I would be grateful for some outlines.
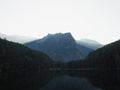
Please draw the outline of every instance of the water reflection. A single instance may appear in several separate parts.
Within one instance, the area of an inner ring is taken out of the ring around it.
[[[26,80],[26,82],[22,82],[22,84],[20,85],[20,83],[18,89],[15,90],[120,90],[120,88],[118,84],[116,83],[117,81],[115,77],[113,72],[106,70],[108,71],[104,70],[63,70],[59,71],[61,70],[55,71],[48,70],[44,70],[32,76],[32,78]],[[23,85],[22,87],[21,85]]]
[[[41,81],[41,84],[37,84],[39,85],[39,89],[37,90],[120,90],[120,88],[115,77],[114,73],[108,70],[107,71],[105,70],[63,70],[59,71],[50,71],[45,74],[45,72],[39,81]],[[44,85],[43,83],[44,81]]]
[[[42,88],[38,89],[41,90],[101,90],[103,89],[99,89],[91,84],[87,79],[83,78],[73,77],[66,75],[65,76],[61,76],[55,77],[51,80],[50,79],[49,83]]]

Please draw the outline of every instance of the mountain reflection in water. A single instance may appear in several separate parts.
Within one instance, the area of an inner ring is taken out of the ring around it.
[[[106,74],[110,71],[109,70],[105,71],[107,70],[60,70],[54,71],[48,70],[44,70],[42,71],[41,71],[37,74],[33,75],[33,78],[30,79],[25,82],[21,85],[23,85],[22,87],[19,83],[20,86],[15,89],[16,90],[120,90],[119,85],[117,85],[115,81],[116,81],[113,75],[114,74]]]
[[[73,77],[65,75],[63,76],[59,76],[55,77],[51,80],[48,82],[48,84],[38,90],[103,90],[101,89],[100,89],[92,85],[87,79],[83,78]]]

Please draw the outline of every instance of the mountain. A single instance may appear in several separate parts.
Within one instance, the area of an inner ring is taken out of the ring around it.
[[[84,65],[87,65],[85,66],[95,68],[100,71],[96,74],[100,74],[99,75],[98,79],[99,78],[104,81],[101,82],[104,82],[104,85],[107,86],[105,90],[119,90],[120,88],[119,84],[120,86],[120,40],[117,41],[112,43],[105,46],[104,47],[97,50],[89,54],[85,61]]]
[[[104,90],[119,90],[120,88],[120,60],[120,40],[117,41],[112,43],[111,43],[90,53],[83,61],[76,61],[67,63],[67,66],[66,67],[72,68],[76,68],[89,69],[87,73],[88,73],[89,77],[88,76],[89,80],[90,80],[96,85],[98,85],[104,88]]]
[[[89,48],[95,50],[104,46],[104,45],[101,44],[93,40],[87,39],[83,39],[75,41],[79,44]]]
[[[78,67],[83,68],[88,67],[86,68],[90,67],[88,68],[104,69],[104,70],[107,69],[115,71],[114,70],[114,69],[119,71],[120,69],[120,40],[119,40],[115,42],[114,42],[104,46],[104,47],[98,49],[92,52],[82,61],[71,62],[73,63],[71,64],[75,63],[74,64],[73,66],[77,67],[78,69]]]
[[[53,59],[53,60],[58,61],[67,62],[72,60],[76,60],[85,58],[85,56],[87,56],[89,52],[90,52],[93,50],[86,47],[80,45],[76,43],[76,42],[72,36],[71,33],[67,33],[61,34],[63,33],[58,33],[56,34],[49,34],[45,37],[41,39],[40,39],[24,44],[30,48],[34,49],[35,50],[40,51],[45,53]]]
[[[11,41],[21,43],[23,43],[21,44],[25,43],[35,40],[37,38],[27,36],[23,36],[13,35],[8,35],[0,33],[0,38],[1,38]]]
[[[45,75],[44,72],[41,71],[45,69],[47,72],[47,68],[48,70],[50,64],[53,63],[52,61],[46,54],[32,50],[29,48],[20,44],[17,44],[6,40],[0,39],[0,84],[0,90],[10,90],[8,89],[17,90],[36,90],[35,88],[40,86],[40,83],[39,83],[42,79],[42,78],[41,74]],[[48,64],[49,62],[49,66]]]
[[[114,42],[104,46],[105,47],[100,48],[89,54],[87,58],[86,57],[86,61],[90,61],[89,62],[91,61],[91,63],[89,63],[89,66],[93,66],[94,64],[94,67],[109,68],[116,68],[116,64],[119,64],[115,62],[118,61],[119,62],[120,60],[119,56],[120,58],[120,40],[119,40],[115,42]]]

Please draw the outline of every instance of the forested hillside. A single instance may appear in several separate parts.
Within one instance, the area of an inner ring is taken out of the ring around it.
[[[0,90],[9,90],[7,89],[16,90],[27,90],[27,88],[32,88],[28,90],[35,90],[33,89],[37,88],[37,83],[41,80],[40,77],[42,74],[43,69],[44,70],[47,70],[49,66],[52,62],[52,61],[48,56],[44,54],[30,49],[20,44],[18,44],[1,39],[0,40],[0,84]],[[39,77],[37,77],[38,75]]]
[[[87,58],[83,61],[79,61],[79,60],[74,62],[70,62],[65,65],[65,68],[79,69],[78,68],[83,71],[87,71],[88,75],[89,77],[90,75],[89,79],[93,80],[94,84],[96,84],[100,85],[108,90],[118,89],[120,82],[120,40],[117,41],[112,43],[105,46],[104,47],[90,53]],[[92,73],[92,77],[91,75]]]

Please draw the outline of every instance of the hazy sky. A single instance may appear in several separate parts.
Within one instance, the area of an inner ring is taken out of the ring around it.
[[[87,38],[92,39],[98,41],[102,43],[108,43],[120,39],[120,0],[0,0],[0,33],[8,34],[12,34],[23,35],[39,37],[40,38],[44,36],[48,33],[67,32],[71,32],[74,37],[74,38],[78,39]]]

